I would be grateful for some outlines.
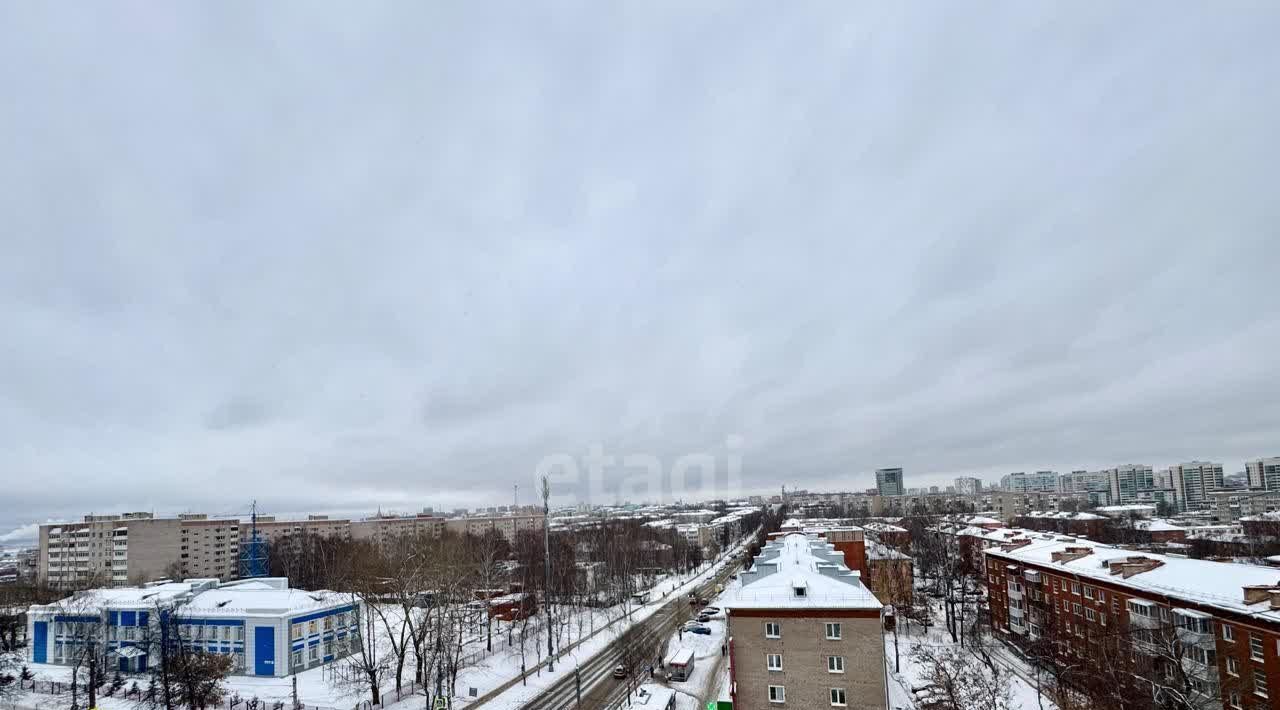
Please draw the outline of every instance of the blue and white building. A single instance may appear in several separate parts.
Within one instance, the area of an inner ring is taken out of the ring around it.
[[[289,588],[287,578],[258,578],[222,583],[215,579],[189,579],[182,582],[159,582],[140,587],[103,589],[80,592],[55,604],[31,606],[28,613],[29,661],[72,666],[90,644],[100,650],[107,663],[125,673],[144,672],[159,659],[159,639],[171,637],[191,649],[231,656],[234,674],[281,677],[336,660],[358,650],[361,606],[351,595],[325,591],[311,592]],[[172,614],[173,623],[160,627]]]

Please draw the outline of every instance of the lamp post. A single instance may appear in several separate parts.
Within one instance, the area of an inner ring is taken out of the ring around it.
[[[552,617],[550,609],[550,572],[551,568],[549,538],[549,497],[550,493],[548,477],[544,475],[542,479],[542,495],[544,503],[544,606],[547,622],[547,637],[548,671],[554,672],[552,629]]]

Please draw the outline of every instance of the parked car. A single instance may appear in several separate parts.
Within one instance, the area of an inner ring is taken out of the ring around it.
[[[709,635],[711,634],[711,629],[708,627],[700,624],[686,629],[688,632],[696,634]]]
[[[696,617],[696,621],[704,624],[710,621],[713,618],[709,615],[705,614],[702,614]]]
[[[699,613],[703,614],[712,615],[720,614],[721,610],[720,608],[712,606],[707,606]]]
[[[618,665],[614,667],[612,673],[612,677],[616,679],[623,679],[627,677],[627,673],[626,668],[622,665]]]

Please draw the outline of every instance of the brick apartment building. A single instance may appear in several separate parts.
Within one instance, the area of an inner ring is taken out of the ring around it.
[[[1142,553],[1034,532],[985,550],[984,577],[988,586],[993,632],[1026,649],[1046,642],[1059,664],[1076,666],[1091,674],[1123,685],[1121,695],[1149,699],[1173,686],[1201,700],[1205,707],[1242,710],[1280,707],[1280,571],[1272,568]],[[1124,672],[1107,675],[1113,666]]]
[[[725,601],[733,706],[741,710],[794,707],[809,710],[828,707],[885,708],[887,703],[882,612],[883,605],[862,582],[859,574],[844,565],[845,553],[813,534],[792,533],[768,542],[750,570],[743,573]]]
[[[1031,511],[1015,518],[1012,522],[1012,526],[1034,530],[1054,532],[1097,539],[1104,535],[1108,519],[1104,516],[1086,512]]]

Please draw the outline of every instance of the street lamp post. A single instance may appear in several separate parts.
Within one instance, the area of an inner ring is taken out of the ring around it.
[[[547,637],[548,671],[554,672],[554,668],[552,632],[552,617],[550,609],[550,572],[551,566],[549,540],[549,498],[550,492],[548,478],[544,475],[542,479],[542,495],[544,503],[544,606],[547,622]]]

